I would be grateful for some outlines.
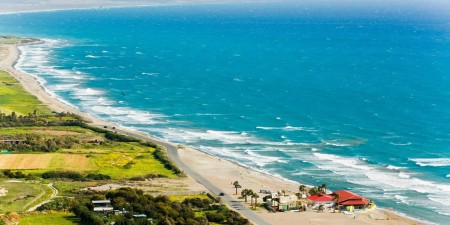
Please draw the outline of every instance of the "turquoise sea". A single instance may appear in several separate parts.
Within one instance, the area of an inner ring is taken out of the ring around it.
[[[176,143],[181,143],[276,176],[312,185],[328,184],[331,190],[348,189],[374,200],[378,205],[430,223],[450,224],[450,20],[448,5],[439,1],[405,3],[401,1],[388,4],[380,0],[369,4],[332,1],[304,1],[297,3],[222,4],[77,10],[0,15],[0,33],[46,39],[46,44],[20,47],[22,55],[16,67],[35,76],[52,95],[85,112]]]

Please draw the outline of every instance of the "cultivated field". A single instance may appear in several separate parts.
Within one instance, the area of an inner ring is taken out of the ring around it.
[[[18,154],[0,155],[0,169],[17,169],[21,170],[42,169],[80,170],[78,171],[94,169],[90,167],[89,159],[85,155],[81,154],[55,154]]]
[[[75,217],[75,215],[71,213],[58,212],[58,213],[45,214],[29,215],[23,217],[19,220],[20,225],[49,225],[53,224],[58,225],[82,225],[82,224],[79,218]]]

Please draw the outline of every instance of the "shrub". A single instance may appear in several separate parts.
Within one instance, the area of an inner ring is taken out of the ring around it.
[[[214,222],[219,223],[223,222],[226,218],[225,215],[215,212],[207,212],[205,215],[209,222]]]
[[[132,181],[145,181],[145,178],[142,176],[136,176],[129,179]]]
[[[109,180],[112,178],[108,175],[102,174],[93,174],[91,173],[87,175],[86,178],[92,180]]]
[[[183,173],[170,159],[168,156],[165,148],[161,146],[157,146],[153,154],[154,154],[155,158],[162,162],[164,165],[166,169],[172,170],[175,174],[180,175],[184,174]]]
[[[79,173],[74,171],[47,171],[49,172],[45,172],[42,174],[42,178],[47,179],[65,179],[63,178],[75,180],[80,180],[84,177]]]

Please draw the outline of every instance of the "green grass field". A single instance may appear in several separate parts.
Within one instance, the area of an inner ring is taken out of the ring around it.
[[[169,196],[169,199],[172,201],[177,201],[182,202],[186,199],[197,198],[204,199],[208,199],[210,198],[206,195],[202,195],[201,194],[197,195],[173,195]]]
[[[7,114],[9,114],[13,111],[20,115],[26,115],[36,110],[38,114],[43,115],[47,115],[51,113],[49,109],[38,100],[35,96],[31,95],[23,89],[19,82],[13,78],[6,72],[0,70],[0,112]]]
[[[78,127],[67,126],[56,127],[24,127],[2,128],[0,131],[0,136],[13,136],[31,134],[39,135],[43,138],[53,138],[61,136],[70,136],[80,140],[80,143],[76,144],[70,149],[62,149],[52,153],[29,152],[33,154],[22,154],[0,155],[0,168],[13,170],[20,169],[24,172],[36,174],[51,170],[71,170],[78,171],[82,173],[99,173],[111,176],[112,179],[123,179],[150,174],[160,174],[172,178],[176,177],[173,171],[166,169],[162,163],[153,157],[154,148],[144,146],[136,142],[112,142],[105,139],[103,134],[97,133],[91,130]],[[102,144],[92,143],[92,140],[102,141]]]
[[[71,213],[67,213],[59,212],[58,213],[54,213],[42,215],[30,215],[22,217],[19,222],[20,225],[83,225],[80,220],[79,218],[75,217],[75,215]]]
[[[0,196],[0,213],[15,212],[19,212],[24,211],[33,206],[48,198],[52,194],[52,190],[46,186],[42,184],[37,183],[21,182],[10,182],[10,180],[2,180],[0,183],[0,188],[4,188],[8,191],[5,196]]]

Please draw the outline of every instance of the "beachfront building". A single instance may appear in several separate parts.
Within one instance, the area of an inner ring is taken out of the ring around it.
[[[338,205],[342,207],[344,209],[350,211],[366,209],[368,208],[371,201],[368,199],[349,191],[341,190],[337,191],[335,191],[330,195],[336,196],[337,194],[336,200]]]
[[[299,208],[299,200],[297,196],[295,195],[283,195],[279,193],[271,193],[271,198],[266,199],[266,204],[272,207],[268,207],[276,210],[285,211],[297,209]]]
[[[298,204],[299,200],[297,196],[295,195],[289,195],[285,196],[280,196],[279,199],[279,209],[281,209],[285,211],[289,210],[298,209]]]
[[[334,195],[330,194],[319,194],[317,195],[308,196],[307,199],[312,203],[312,207],[313,209],[318,207],[321,205],[328,208],[331,207],[335,206]]]

